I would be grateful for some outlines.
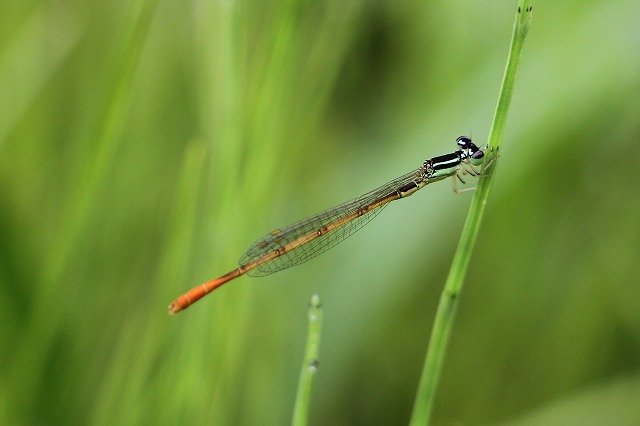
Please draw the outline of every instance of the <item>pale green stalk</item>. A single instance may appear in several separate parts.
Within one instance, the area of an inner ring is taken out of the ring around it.
[[[317,372],[318,366],[319,347],[322,318],[322,308],[318,294],[314,294],[311,299],[308,312],[309,320],[309,325],[304,359],[302,365],[296,397],[292,425],[298,426],[302,426],[307,424],[310,399],[314,379]]]
[[[16,362],[12,365],[10,381],[23,384],[22,400],[27,403],[36,399],[37,382],[46,375],[45,368],[56,338],[65,326],[66,314],[76,301],[77,290],[64,279],[64,273],[75,266],[77,253],[87,241],[82,239],[85,231],[100,210],[96,208],[112,172],[121,143],[120,133],[127,119],[134,78],[158,1],[137,0],[132,3],[129,23],[118,36],[119,43],[114,45],[119,51],[112,73],[112,82],[107,99],[100,114],[94,139],[87,143],[91,153],[84,160],[69,196],[61,207],[61,220],[55,226],[57,231],[48,243],[53,249],[49,250],[38,273],[39,285],[33,288],[30,315],[19,338],[15,343]],[[12,406],[14,412],[28,412],[28,407]],[[64,303],[52,303],[53,300],[64,300]]]
[[[455,316],[458,298],[469,263],[473,247],[477,237],[481,220],[491,186],[495,175],[499,148],[501,144],[524,42],[530,25],[532,13],[531,0],[519,0],[509,54],[498,102],[489,136],[487,152],[484,167],[490,167],[490,172],[483,174],[476,188],[462,233],[438,307],[427,353],[421,376],[410,423],[413,426],[428,424],[433,405],[435,393],[442,368],[446,349]]]

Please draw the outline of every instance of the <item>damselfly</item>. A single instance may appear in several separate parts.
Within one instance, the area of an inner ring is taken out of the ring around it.
[[[452,177],[455,192],[457,192],[456,179],[464,183],[463,175],[479,176],[478,168],[483,160],[484,152],[475,145],[469,137],[461,136],[456,141],[459,149],[451,153],[427,159],[418,169],[389,182],[370,192],[284,228],[274,230],[257,240],[239,259],[239,267],[221,277],[205,282],[183,294],[169,305],[169,313],[173,314],[185,309],[218,287],[244,274],[252,276],[264,276],[304,262],[324,252],[344,240],[370,221],[391,201],[407,197],[430,183]]]

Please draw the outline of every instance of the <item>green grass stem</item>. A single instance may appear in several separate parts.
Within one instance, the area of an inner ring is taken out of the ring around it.
[[[300,373],[293,416],[292,421],[292,425],[299,426],[307,425],[309,407],[313,382],[318,369],[319,349],[322,318],[322,308],[318,294],[314,294],[311,299],[308,310],[309,322],[305,354]]]
[[[476,188],[467,217],[443,292],[440,299],[422,372],[410,423],[413,426],[428,424],[433,404],[439,377],[441,373],[446,349],[455,316],[458,298],[469,264],[472,252],[479,230],[481,220],[495,174],[499,149],[501,145],[523,47],[530,24],[532,15],[531,0],[519,0],[509,54],[498,101],[489,137],[484,167],[491,166],[490,173],[483,174]]]
[[[17,362],[12,371],[16,381],[22,382],[29,391],[37,388],[34,384],[43,373],[47,351],[57,333],[56,328],[63,328],[65,311],[73,304],[68,302],[78,294],[65,282],[64,273],[73,265],[76,248],[81,245],[83,233],[90,224],[96,211],[96,206],[117,160],[117,151],[120,146],[119,135],[126,121],[135,74],[157,1],[137,1],[132,8],[132,14],[126,34],[120,40],[120,53],[114,67],[112,88],[104,105],[92,146],[93,154],[84,161],[71,194],[63,207],[62,222],[57,226],[58,231],[50,245],[56,249],[50,251],[40,273],[40,280],[43,284],[38,291],[33,292],[33,313],[20,341],[16,343]],[[63,297],[68,303],[62,304],[50,303],[57,297]],[[41,339],[36,352],[31,344],[33,338]],[[25,402],[31,398],[24,397]]]

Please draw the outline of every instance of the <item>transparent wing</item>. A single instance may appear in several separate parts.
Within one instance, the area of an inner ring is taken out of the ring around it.
[[[422,173],[419,169],[402,176],[370,192],[315,215],[295,223],[285,228],[277,229],[265,235],[252,244],[239,260],[239,265],[244,265],[259,259],[263,256],[281,248],[292,242],[317,231],[357,212],[362,208],[370,205],[391,194],[395,194],[398,189],[409,183],[423,179]],[[350,236],[374,218],[388,203],[386,203],[372,208],[367,212],[328,232],[316,238],[262,264],[246,273],[251,276],[264,276],[302,263],[330,249]]]

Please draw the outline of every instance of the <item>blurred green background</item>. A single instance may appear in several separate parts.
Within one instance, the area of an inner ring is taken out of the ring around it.
[[[361,194],[419,166],[424,159],[454,150],[455,137],[470,133],[479,145],[486,142],[507,55],[516,2],[309,0],[156,2],[30,1],[0,3],[0,369],[0,423],[18,425],[91,424],[286,424],[290,420],[306,331],[306,306],[313,291],[320,293],[325,313],[320,364],[309,415],[311,425],[404,424],[409,418],[438,299],[472,195],[453,195],[449,183],[434,184],[407,200],[393,203],[372,223],[348,241],[304,265],[260,279],[242,277],[175,317],[166,315],[166,304],[198,283],[230,271],[243,251],[262,234]],[[495,182],[463,292],[435,406],[433,424],[640,424],[640,201],[637,166],[640,78],[640,4],[635,0],[585,1],[534,1],[534,17],[521,64]]]

